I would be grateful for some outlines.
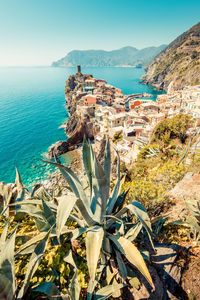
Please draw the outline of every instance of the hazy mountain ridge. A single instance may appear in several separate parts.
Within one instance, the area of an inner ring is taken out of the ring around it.
[[[86,67],[87,66],[117,66],[132,66],[139,65],[144,66],[148,64],[158,53],[164,49],[166,45],[162,45],[158,47],[149,47],[139,50],[133,47],[129,46],[119,49],[110,51],[100,50],[74,50],[70,52],[63,58],[57,61],[52,63],[52,67],[63,67],[81,65]]]
[[[176,89],[180,89],[187,85],[196,85],[200,84],[200,22],[179,36],[156,56],[150,64],[147,69],[147,73],[143,77],[143,82],[157,87],[158,89],[162,90],[165,89],[166,91],[169,85],[173,80],[173,87]]]

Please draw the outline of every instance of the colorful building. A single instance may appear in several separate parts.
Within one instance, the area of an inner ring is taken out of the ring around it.
[[[89,95],[84,96],[83,99],[83,104],[86,106],[95,106],[97,102],[97,96],[88,94]]]

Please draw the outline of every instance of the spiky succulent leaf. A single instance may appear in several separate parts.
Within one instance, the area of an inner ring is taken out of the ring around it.
[[[184,199],[184,201],[186,205],[189,210],[197,220],[199,223],[200,221],[200,201],[199,201],[195,199]]]
[[[142,224],[140,221],[135,224],[126,232],[125,237],[126,238],[130,240],[131,241],[135,240],[138,235],[140,232],[142,228]]]
[[[73,275],[70,281],[68,290],[70,295],[71,299],[75,300],[79,300],[80,298],[80,294],[81,290],[78,278],[78,272],[79,271],[75,270]]]
[[[55,226],[56,222],[56,218],[53,212],[49,206],[46,201],[42,200],[43,210],[44,216],[46,220],[49,224],[49,228],[53,226]]]
[[[47,232],[45,238],[38,243],[35,248],[30,258],[26,272],[25,278],[22,286],[20,290],[18,295],[17,300],[20,300],[25,294],[28,288],[30,281],[37,269],[40,263],[42,257],[46,248],[48,241],[50,233],[50,232],[51,231]]]
[[[127,239],[123,237],[119,237],[119,238],[112,235],[109,236],[109,237],[113,242],[120,252],[126,257],[128,261],[136,267],[147,280],[150,284],[152,287],[153,285],[152,279],[141,254],[134,244],[132,243]]]
[[[127,205],[127,209],[134,213],[140,221],[145,229],[148,235],[153,248],[154,250],[154,247],[151,235],[152,235],[152,231],[150,219],[145,209],[142,205],[142,204],[136,201],[134,201]]]
[[[56,296],[60,295],[60,293],[56,285],[52,282],[46,282],[48,281],[44,282],[43,282],[37,286],[33,289],[33,292],[39,292],[44,294],[50,297],[52,296]],[[58,297],[61,299],[63,298]],[[56,299],[58,299],[57,296]]]
[[[90,192],[92,192],[92,175],[91,158],[91,150],[90,146],[87,141],[84,135],[83,146],[83,162],[84,166],[88,179],[90,188]]]
[[[119,273],[122,278],[126,280],[127,278],[127,271],[126,266],[123,260],[122,256],[118,250],[115,250],[116,258],[119,270]]]
[[[26,242],[27,243],[22,244],[22,246],[16,251],[16,255],[23,253],[21,252],[33,245],[35,245],[46,237],[47,233],[46,232],[42,232],[38,234]]]
[[[0,251],[1,253],[1,248],[4,244],[5,243],[8,230],[8,227],[9,223],[7,222],[4,227],[3,231],[0,238]]]
[[[106,197],[108,200],[110,187],[110,182],[111,166],[111,156],[110,145],[108,136],[107,136],[105,149],[104,156],[104,171],[106,175],[107,180],[106,193]]]
[[[77,198],[77,200],[76,204],[83,217],[89,226],[90,225],[94,225],[97,221],[94,216],[90,208],[90,203],[79,180],[72,170],[71,170],[67,167],[60,164],[46,161],[46,162],[58,167],[62,174],[64,178],[69,185],[72,189],[74,193]]]
[[[115,205],[116,202],[119,195],[120,187],[120,158],[118,153],[116,150],[117,158],[117,171],[116,176],[117,180],[111,197],[110,198],[107,204],[106,214],[107,212],[107,214],[111,214]]]
[[[15,241],[16,233],[16,229],[15,229],[7,240],[5,240],[5,234],[4,232],[4,237],[1,239],[5,241],[1,243],[0,256],[0,299],[12,300],[14,297],[16,288],[15,285],[15,272],[14,253]]]
[[[123,192],[118,196],[114,206],[113,209],[112,213],[115,213],[119,211],[123,206],[123,205],[125,202],[126,197],[128,193],[129,189],[125,192]],[[125,177],[124,177],[120,184],[120,187],[124,182]],[[118,189],[121,190],[121,188]]]
[[[60,238],[60,234],[61,234],[63,227],[64,229],[65,223],[66,223],[71,212],[76,202],[76,198],[75,197],[63,196],[59,198],[59,202],[57,211],[56,220],[56,231],[58,239]]]
[[[98,226],[94,226],[96,227],[91,227],[86,236],[86,254],[87,262],[90,278],[90,279],[94,281],[95,279],[96,272],[97,268],[97,264],[99,259],[100,252],[102,247],[102,243],[104,235],[104,231],[102,227]]]
[[[136,215],[139,220],[142,224],[146,231],[149,237],[151,244],[154,250],[154,247],[151,235],[152,235],[152,232],[150,219],[146,211],[142,205],[142,204],[136,201],[134,201],[132,202],[115,214],[115,218],[119,218],[123,215],[129,211]],[[108,220],[107,224],[107,228],[109,228],[113,223],[114,225],[114,220]]]
[[[93,297],[94,300],[103,300],[107,299],[113,295],[116,291],[118,291],[126,285],[123,284],[111,284],[113,285],[108,285],[102,288],[96,292],[96,293]]]
[[[87,295],[87,300],[91,300],[93,295],[94,290],[96,286],[99,282],[103,271],[105,267],[105,264],[100,264],[99,268],[97,269],[97,273],[95,279],[95,280],[90,279],[89,284],[88,282]]]
[[[15,183],[18,188],[23,188],[24,187],[22,179],[18,170],[16,166],[16,174]]]
[[[96,157],[91,146],[91,156],[92,176],[92,206],[95,206],[95,215],[98,221],[100,222],[104,216],[106,212],[106,208],[108,193],[108,183],[106,175],[102,167]]]

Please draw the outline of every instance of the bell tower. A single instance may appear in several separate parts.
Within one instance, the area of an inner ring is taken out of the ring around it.
[[[77,65],[77,74],[80,74],[81,72],[81,66],[79,65]]]

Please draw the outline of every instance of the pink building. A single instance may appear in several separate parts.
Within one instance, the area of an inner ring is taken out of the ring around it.
[[[83,97],[83,102],[85,106],[95,106],[97,102],[97,96],[95,95],[91,95],[89,94]]]

